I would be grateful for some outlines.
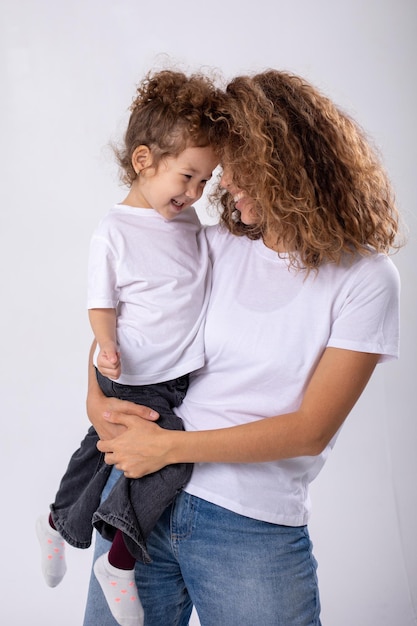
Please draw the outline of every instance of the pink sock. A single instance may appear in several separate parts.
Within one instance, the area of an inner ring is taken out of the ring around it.
[[[41,562],[42,570],[46,583],[51,587],[57,586],[61,581],[66,573],[65,550],[65,542],[54,527],[51,526],[47,515],[40,516],[36,523],[36,531],[40,545],[41,551]]]

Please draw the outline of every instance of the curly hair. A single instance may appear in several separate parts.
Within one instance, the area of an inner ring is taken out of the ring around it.
[[[137,176],[132,165],[132,154],[138,146],[145,145],[152,150],[153,164],[156,168],[160,161],[167,156],[176,156],[188,147],[204,147],[210,145],[218,153],[227,135],[228,124],[223,110],[225,98],[224,92],[214,86],[213,82],[206,76],[196,73],[189,76],[182,72],[169,70],[163,70],[155,73],[149,72],[137,87],[136,95],[130,108],[131,113],[122,146],[115,149],[116,157],[120,166],[122,182],[130,186]]]
[[[221,208],[221,220],[232,233],[256,239],[272,234],[288,249],[291,266],[312,270],[327,261],[338,263],[345,253],[369,254],[372,250],[386,253],[397,246],[398,214],[391,185],[377,156],[361,128],[329,99],[300,77],[287,72],[268,70],[257,75],[237,77],[229,83],[226,90],[232,126],[231,135],[223,152],[222,161],[232,174],[234,184],[254,200],[254,209],[257,216],[256,225],[250,226],[240,223],[231,195],[226,191],[217,190],[216,196]]]

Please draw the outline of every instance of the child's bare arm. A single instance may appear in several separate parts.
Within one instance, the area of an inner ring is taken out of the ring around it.
[[[97,360],[97,366],[101,374],[111,379],[118,379],[121,373],[121,366],[120,353],[118,350],[116,332],[116,313],[115,309],[109,308],[102,308],[98,309],[89,309],[89,318],[92,329],[100,350]]]

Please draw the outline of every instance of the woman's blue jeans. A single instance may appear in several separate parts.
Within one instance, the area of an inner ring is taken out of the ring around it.
[[[145,626],[187,626],[194,604],[202,626],[320,626],[320,606],[315,561],[306,527],[289,527],[266,523],[242,516],[185,493],[181,492],[166,510],[146,542],[153,563],[136,565],[136,577],[139,593],[145,612]],[[84,626],[117,626],[111,615],[96,579],[92,573],[85,617]],[[95,558],[109,549],[109,543],[96,534]],[[114,468],[103,493],[104,499],[120,473]]]

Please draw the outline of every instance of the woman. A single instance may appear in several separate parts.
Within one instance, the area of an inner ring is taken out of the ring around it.
[[[398,217],[390,185],[380,163],[357,125],[307,82],[288,73],[271,70],[251,77],[237,77],[227,86],[228,106],[233,132],[222,159],[221,226],[206,228],[213,266],[213,282],[205,329],[206,365],[191,378],[190,389],[178,413],[184,421],[186,432],[170,432],[158,427],[148,409],[102,398],[91,376],[88,405],[90,418],[100,435],[99,449],[104,452],[106,462],[115,466],[107,490],[121,470],[129,478],[144,476],[174,462],[195,463],[191,480],[160,519],[148,542],[151,565],[137,564],[136,575],[147,626],[186,626],[194,604],[202,626],[287,626],[320,624],[320,606],[315,563],[308,534],[309,483],[317,476],[335,442],[341,426],[367,384],[377,363],[398,357],[398,319],[399,277],[387,254],[395,245]],[[93,578],[84,626],[115,624],[105,612]],[[96,550],[103,553],[105,542],[99,537]]]

